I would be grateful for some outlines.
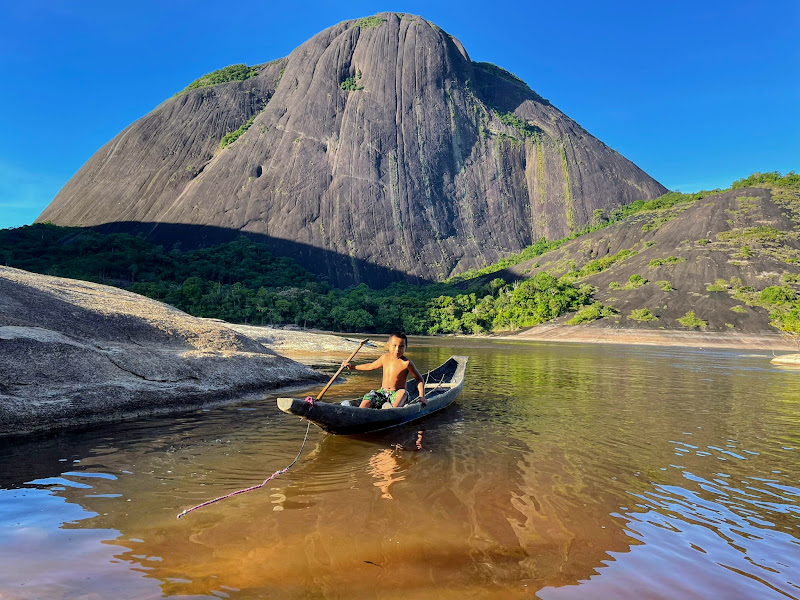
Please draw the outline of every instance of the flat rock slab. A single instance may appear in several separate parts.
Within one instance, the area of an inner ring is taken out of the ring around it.
[[[194,318],[170,306],[119,289],[98,284],[46,276],[0,266],[0,436],[183,410],[288,386],[302,385],[327,379],[304,365],[275,353],[257,341],[210,320]]]
[[[279,328],[267,326],[244,325],[227,323],[223,321],[211,320],[222,324],[263,344],[268,348],[281,354],[298,355],[315,355],[320,353],[333,354],[348,354],[357,348],[360,342],[365,339],[367,335],[349,337],[320,332],[297,329]],[[364,354],[374,354],[382,352],[387,334],[375,335],[360,351]]]
[[[571,326],[562,324],[547,323],[513,335],[500,337],[511,339],[521,339],[535,341],[550,341],[584,343],[596,343],[673,346],[708,348],[725,348],[759,350],[791,350],[796,345],[777,333],[749,334],[718,332],[631,329],[597,327],[582,325]]]
[[[782,365],[787,365],[800,366],[800,353],[796,354],[790,354],[778,356],[772,359],[770,363]]]

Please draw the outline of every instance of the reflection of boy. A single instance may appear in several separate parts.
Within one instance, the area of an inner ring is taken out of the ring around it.
[[[424,380],[412,362],[404,356],[407,345],[407,336],[402,333],[393,333],[387,343],[387,352],[372,363],[357,365],[350,363],[344,365],[349,369],[354,369],[362,371],[374,370],[379,368],[383,369],[382,385],[381,389],[372,391],[365,395],[359,407],[383,408],[386,403],[391,407],[401,407],[407,402],[407,392],[405,388],[409,372],[418,382],[419,401],[424,405],[428,405],[424,393]]]

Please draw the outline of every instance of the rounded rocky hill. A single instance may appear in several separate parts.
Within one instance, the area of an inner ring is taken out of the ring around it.
[[[319,33],[283,59],[255,67],[246,79],[186,89],[137,121],[98,151],[61,191],[37,220],[72,226],[103,226],[106,230],[140,232],[158,243],[182,242],[183,247],[225,241],[244,233],[266,244],[277,254],[289,255],[339,286],[362,282],[380,286],[397,279],[435,280],[488,264],[543,237],[559,238],[588,224],[595,210],[659,196],[667,190],[632,163],[599,141],[513,75],[489,63],[472,62],[459,40],[418,16],[384,12],[371,18],[343,22]]]

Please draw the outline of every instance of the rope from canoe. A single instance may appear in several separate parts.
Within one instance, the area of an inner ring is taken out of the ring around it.
[[[210,500],[183,511],[177,515],[178,519],[193,511],[225,499],[241,494],[263,488],[271,480],[287,472],[299,459],[302,453],[309,433],[311,422],[309,421],[300,450],[294,460],[286,467],[275,472],[260,484],[236,491]],[[313,405],[314,399],[309,396],[306,401]]]
[[[299,459],[303,451],[308,435],[310,429],[311,421],[309,421],[301,447],[295,459],[286,467],[275,472],[267,478],[260,484],[239,490],[210,500],[183,511],[177,515],[178,519],[198,509],[212,504],[237,495],[263,488],[271,480],[287,472]],[[352,360],[358,352],[369,340],[365,339],[360,343],[347,360],[337,371],[316,398],[317,401],[322,397],[344,368],[344,366]],[[309,396],[304,399],[313,407],[315,400],[313,397]]]

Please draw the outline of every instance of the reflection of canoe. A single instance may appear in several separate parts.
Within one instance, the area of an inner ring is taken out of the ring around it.
[[[468,356],[452,356],[442,365],[423,375],[426,386],[427,407],[416,401],[418,397],[418,381],[411,379],[405,387],[409,396],[408,404],[402,408],[382,409],[367,409],[319,401],[312,404],[302,399],[278,398],[278,406],[282,411],[303,417],[316,424],[324,430],[336,434],[355,434],[381,430],[416,420],[443,409],[455,400],[462,388]]]

